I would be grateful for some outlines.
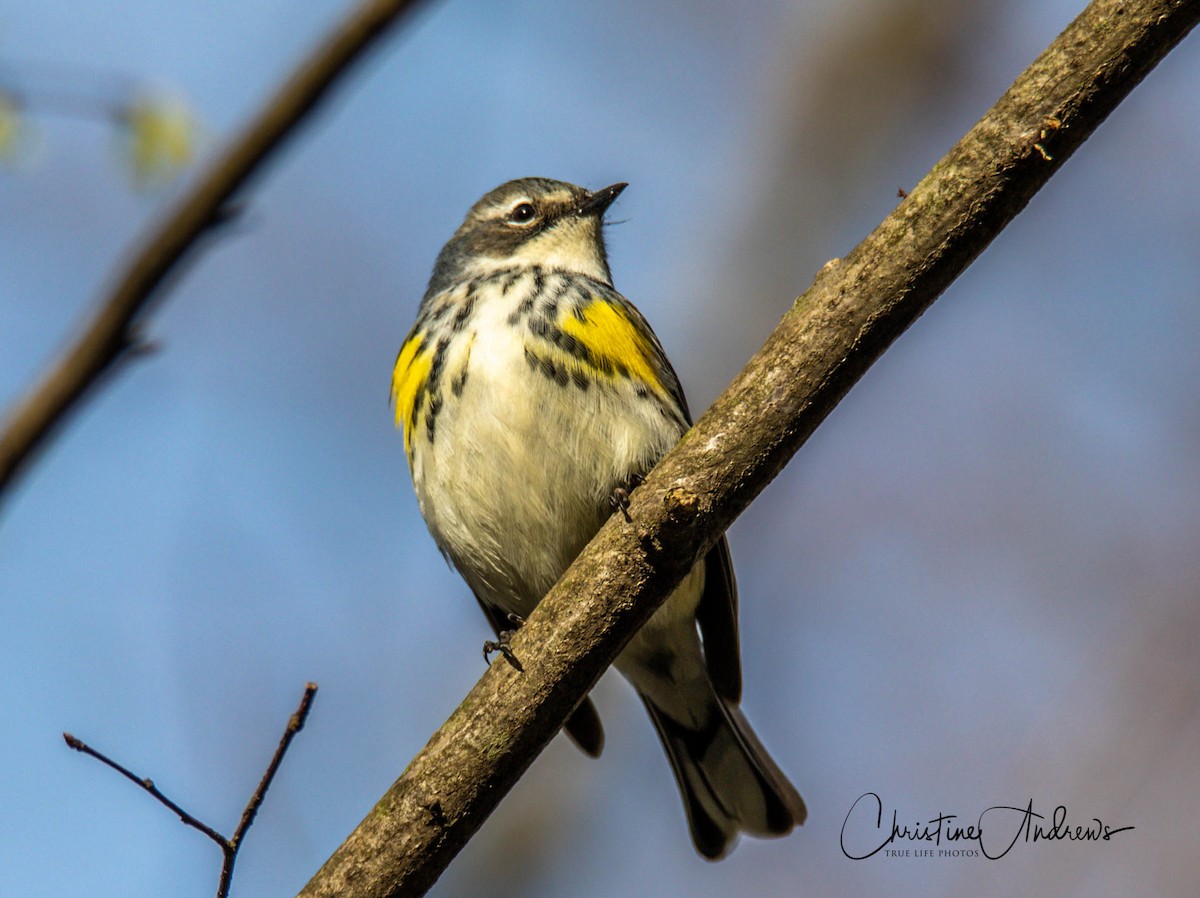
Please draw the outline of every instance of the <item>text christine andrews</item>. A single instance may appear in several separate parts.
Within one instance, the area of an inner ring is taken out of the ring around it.
[[[987,808],[970,822],[956,814],[939,813],[926,821],[902,822],[896,809],[885,816],[882,799],[877,793],[867,792],[858,797],[851,806],[842,825],[840,843],[843,854],[849,859],[860,860],[872,857],[980,857],[995,860],[1005,857],[1018,844],[1061,841],[1107,842],[1120,833],[1133,830],[1134,826],[1112,826],[1095,817],[1079,822],[1069,816],[1066,806],[1059,805],[1048,815],[1036,812],[1032,799],[1023,807],[1000,805]]]

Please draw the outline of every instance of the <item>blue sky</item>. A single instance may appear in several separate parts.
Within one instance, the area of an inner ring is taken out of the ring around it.
[[[0,511],[0,895],[211,895],[220,865],[217,849],[109,772],[62,746],[67,729],[130,765],[216,828],[231,831],[308,679],[322,690],[239,860],[234,895],[294,894],[364,814],[479,676],[486,622],[423,528],[386,398],[391,366],[438,250],[477,196],[510,177],[545,175],[594,186],[628,180],[608,241],[615,281],[654,324],[698,413],[714,399],[825,260],[848,252],[1082,7],[1077,1],[954,4],[944,0],[825,3],[531,3],[433,3],[370,59],[255,187],[245,217],[202,255],[149,322],[159,352],[124,369],[73,417]],[[785,841],[747,841],[716,866],[695,857],[667,766],[633,693],[611,676],[596,691],[610,739],[598,763],[556,739],[433,891],[433,895],[750,895],[1059,892],[1194,894],[1198,633],[1200,255],[1200,54],[1192,37],[1165,61],[940,301],[886,354],[730,532],[741,597],[747,716],[809,802],[810,823]],[[53,2],[0,7],[0,59],[8,70],[56,65],[169,85],[192,104],[216,147],[344,10],[338,3],[171,4],[141,0],[123,5]],[[11,402],[60,347],[166,197],[129,190],[110,134],[93,122],[40,121],[36,158],[0,176],[0,401]],[[1138,828],[1107,843],[1021,846],[1004,859],[845,859],[837,837],[854,799],[870,790],[912,820],[1015,803]],[[854,38],[876,26],[890,55]]]

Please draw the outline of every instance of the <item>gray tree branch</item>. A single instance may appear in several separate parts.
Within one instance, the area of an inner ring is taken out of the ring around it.
[[[169,280],[199,250],[205,236],[231,216],[234,197],[286,141],[349,69],[405,12],[419,5],[419,0],[364,0],[299,66],[247,126],[194,182],[194,186],[151,228],[119,269],[110,290],[102,297],[91,320],[52,368],[9,412],[0,433],[0,498],[39,448],[94,385],[119,362],[140,346],[136,326],[154,299],[161,297]]]
[[[1071,24],[877,228],[846,257],[826,266],[735,381],[630,498],[630,522],[615,514],[518,632],[511,645],[524,671],[501,661],[495,663],[355,830],[300,893],[304,897],[377,898],[423,894],[555,733],[627,641],[727,527],[778,472],[860,376],[972,261],[1157,62],[1186,35],[1200,17],[1200,0],[1096,0]]]

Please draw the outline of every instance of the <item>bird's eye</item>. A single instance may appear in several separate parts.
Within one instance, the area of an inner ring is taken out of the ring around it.
[[[513,208],[509,216],[509,221],[516,224],[527,224],[533,221],[537,215],[537,211],[531,203],[523,202]]]

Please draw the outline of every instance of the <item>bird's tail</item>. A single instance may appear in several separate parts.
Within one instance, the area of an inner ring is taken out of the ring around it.
[[[757,836],[781,836],[803,823],[808,813],[802,798],[772,760],[737,706],[717,696],[712,692],[712,710],[702,728],[690,728],[673,719],[646,696],[641,696],[664,746],[682,794],[690,830],[697,850],[708,859],[721,858],[729,849],[740,831]]]

